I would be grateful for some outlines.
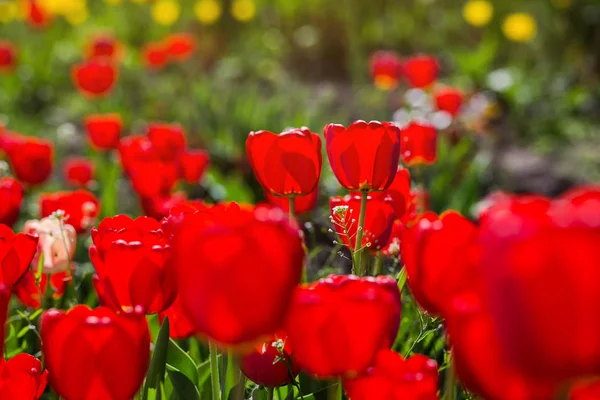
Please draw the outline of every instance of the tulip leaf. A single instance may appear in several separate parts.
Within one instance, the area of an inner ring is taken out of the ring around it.
[[[245,397],[245,384],[243,383],[239,383],[235,385],[234,385],[229,392],[227,399],[230,400],[243,400]]]
[[[198,365],[197,369],[198,379],[198,385],[197,385],[201,392],[203,392],[203,389],[208,380],[209,380],[211,372],[210,367],[210,360],[207,360],[202,363]],[[220,354],[218,355],[217,356],[217,362],[219,362],[222,356]],[[210,385],[209,388],[210,390]]]
[[[170,330],[168,318],[165,318],[162,325],[157,338],[154,349],[144,388],[144,399],[148,399],[148,388],[158,389],[160,382],[164,381],[164,376],[166,372],[166,365],[169,341],[169,332]]]
[[[175,369],[174,370],[169,364],[167,367],[167,373],[170,379],[173,386],[174,392],[178,400],[200,400],[200,396],[198,390],[192,381],[183,373]]]
[[[184,374],[190,381],[195,383],[198,382],[198,376],[197,367],[195,363],[189,354],[184,351],[173,339],[169,339],[167,358],[167,364],[175,368],[180,372]]]
[[[266,389],[262,387],[256,387],[252,392],[251,400],[267,400],[268,398],[267,393],[267,389]]]
[[[237,361],[234,357],[231,352],[227,356],[226,369],[225,380],[223,390],[223,398],[231,398],[233,392],[235,387],[239,384],[240,379],[240,369],[238,365]],[[238,395],[239,396],[235,398],[243,398]],[[239,391],[239,387],[237,390]],[[242,391],[243,394],[243,388]]]

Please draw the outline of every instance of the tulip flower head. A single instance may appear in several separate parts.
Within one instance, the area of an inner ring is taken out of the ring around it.
[[[415,88],[426,88],[432,85],[436,80],[440,68],[437,60],[435,57],[427,55],[418,55],[410,58],[406,59],[403,65],[403,73],[410,85]]]
[[[5,361],[4,359],[0,360],[0,398],[5,399],[17,399],[32,400],[39,399],[42,395],[46,387],[48,378],[48,371],[43,369],[41,362],[36,358],[31,355],[25,353],[21,353]]]
[[[61,192],[45,193],[40,196],[41,217],[47,217],[60,210],[66,219],[65,219],[75,230],[78,234],[82,234],[88,230],[93,226],[100,211],[100,205],[98,200],[95,195],[88,191],[81,189],[80,190]]]
[[[276,387],[291,384],[300,370],[291,357],[291,347],[285,339],[274,339],[261,344],[252,352],[244,356],[241,362],[241,369],[245,376],[254,382],[262,386],[269,387]]]
[[[396,53],[388,51],[377,51],[372,55],[370,60],[371,68],[371,73],[376,87],[383,90],[393,90],[398,86],[402,73],[402,62],[400,58]]]
[[[18,181],[10,177],[0,177],[0,224],[11,226],[15,224],[19,216],[21,206],[24,195],[24,188]]]
[[[110,58],[102,57],[96,57],[73,66],[71,73],[73,81],[77,89],[84,95],[90,98],[95,98],[105,96],[111,92],[118,77],[118,69]]]
[[[8,72],[13,71],[15,67],[17,62],[17,50],[15,46],[11,43],[7,41],[0,41],[0,73],[4,72]]]
[[[121,118],[118,114],[105,114],[101,115],[88,115],[85,119],[84,123],[89,141],[93,148],[100,151],[114,149],[118,147],[123,124]]]
[[[30,220],[25,223],[24,230],[27,233],[39,236],[38,249],[37,257],[33,261],[33,265],[37,265],[39,257],[43,257],[43,273],[50,274],[66,271],[69,267],[75,252],[77,236],[76,232],[72,225],[66,223],[64,211],[58,210],[51,215],[40,220]]]

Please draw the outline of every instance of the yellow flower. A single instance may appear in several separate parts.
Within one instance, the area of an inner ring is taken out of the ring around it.
[[[83,23],[88,19],[89,15],[87,8],[82,8],[82,9],[74,11],[64,16],[67,22],[68,22],[73,25],[79,25]]]
[[[234,0],[231,6],[231,13],[234,18],[235,19],[241,22],[246,22],[250,21],[255,17],[256,11],[256,6],[254,0]]]
[[[466,22],[474,26],[481,27],[487,25],[490,21],[493,15],[494,10],[492,5],[489,1],[485,0],[471,0],[464,4],[462,13],[464,18]]]
[[[152,17],[158,24],[168,26],[172,25],[176,22],[179,17],[180,13],[180,7],[177,1],[173,0],[159,0],[155,2],[152,8]]]
[[[208,25],[212,24],[219,20],[221,16],[222,12],[221,4],[216,0],[199,0],[194,7],[194,13],[196,18],[199,22],[203,24]]]
[[[72,14],[83,14],[87,7],[87,3],[86,0],[40,0],[40,5],[51,14],[60,15],[66,16]]]
[[[16,3],[11,1],[0,1],[0,23],[7,23],[17,18],[18,12],[18,7]]]
[[[502,28],[504,34],[509,40],[517,42],[529,42],[537,35],[537,24],[533,17],[526,13],[513,13],[506,17],[503,23]]]

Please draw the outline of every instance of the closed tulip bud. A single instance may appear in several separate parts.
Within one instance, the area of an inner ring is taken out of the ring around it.
[[[95,167],[92,161],[83,157],[70,157],[64,161],[63,173],[67,182],[74,186],[79,186],[83,187],[87,186],[94,177]]]
[[[371,57],[370,62],[372,78],[376,87],[383,90],[393,90],[398,86],[402,73],[402,61],[398,55],[394,52],[388,51],[376,51]]]
[[[84,123],[90,144],[97,150],[108,150],[118,148],[123,123],[119,114],[99,114],[97,115],[88,115],[85,119]]]
[[[161,159],[165,161],[174,161],[178,158],[180,154],[184,152],[186,145],[186,134],[182,127],[178,124],[170,124],[162,122],[153,122],[148,125],[147,136],[156,152]]]
[[[188,183],[195,184],[201,180],[209,164],[209,157],[207,152],[203,150],[188,149],[179,154],[178,158],[179,170],[179,174],[182,179]]]
[[[454,117],[455,117],[459,114],[463,101],[463,96],[462,92],[455,88],[449,87],[443,87],[436,90],[435,95],[435,102],[438,110],[445,111]]]
[[[418,55],[405,60],[403,67],[403,72],[408,82],[412,87],[419,88],[426,88],[432,85],[436,80],[440,68],[437,60],[435,57],[426,55]]]
[[[401,150],[402,160],[405,165],[412,166],[426,164],[426,165],[435,163],[437,156],[437,132],[433,125],[426,122],[411,122],[409,125],[401,130]]]
[[[45,182],[49,178],[52,171],[54,158],[54,145],[48,140],[38,138],[12,134],[4,145],[4,149],[7,154],[16,178],[25,184],[34,185],[39,185]]]
[[[96,57],[73,66],[71,71],[72,79],[77,89],[84,95],[90,98],[94,98],[108,95],[111,92],[118,77],[118,69],[110,58],[104,57]]]
[[[40,196],[40,208],[42,217],[48,217],[59,210],[63,211],[67,223],[73,227],[78,234],[84,233],[93,226],[100,211],[100,205],[98,200],[94,194],[85,190],[75,190],[77,191],[65,192],[45,193]]]

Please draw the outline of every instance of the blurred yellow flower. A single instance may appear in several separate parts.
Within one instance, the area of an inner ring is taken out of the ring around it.
[[[231,6],[231,13],[234,18],[235,19],[241,22],[246,22],[250,21],[255,17],[256,13],[256,5],[254,0],[234,0]]]
[[[87,0],[40,0],[39,2],[43,9],[47,10],[50,14],[61,15],[65,16],[73,14],[82,14],[85,10],[87,11]]]
[[[502,28],[504,34],[509,40],[517,42],[529,42],[537,35],[537,24],[534,18],[530,15],[526,13],[514,13],[507,16],[503,23]]]
[[[563,9],[568,8],[573,4],[574,0],[552,0],[553,4],[558,8],[559,8]]]
[[[89,15],[87,8],[83,8],[83,9],[75,11],[64,16],[67,21],[68,22],[73,25],[79,25],[83,23],[88,19]]]
[[[489,1],[485,0],[469,0],[464,6],[462,11],[464,20],[473,26],[482,27],[489,23],[493,15],[493,5]]]
[[[208,25],[212,24],[219,20],[221,16],[222,12],[221,4],[216,0],[199,0],[194,7],[194,13],[196,18],[199,22],[203,24]]]
[[[17,18],[18,12],[18,6],[15,2],[11,1],[0,1],[0,23],[7,23]]]
[[[174,0],[159,0],[154,3],[152,10],[152,17],[158,24],[168,26],[172,25],[176,22],[179,17],[180,13],[180,7],[178,2]]]

